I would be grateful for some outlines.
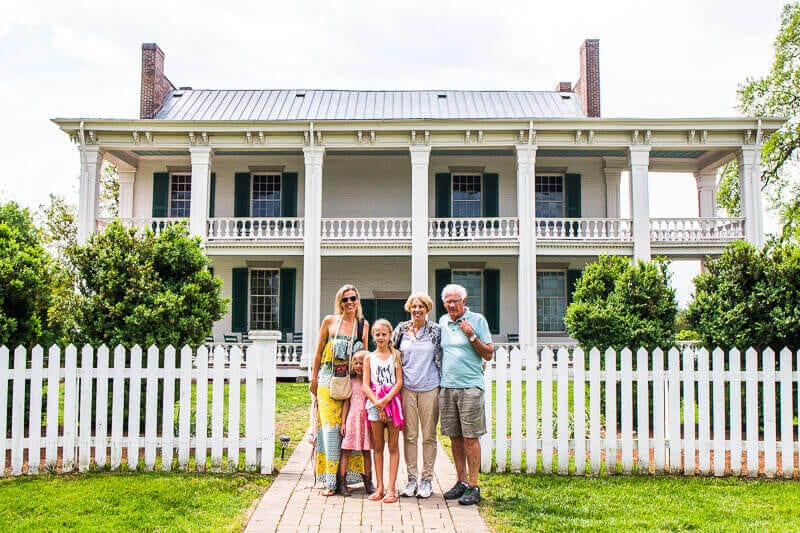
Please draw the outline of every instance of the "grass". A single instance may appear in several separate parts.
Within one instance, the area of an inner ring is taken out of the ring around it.
[[[488,526],[496,531],[573,530],[609,531],[628,530],[774,530],[800,530],[800,517],[796,511],[800,505],[800,485],[794,481],[749,480],[736,478],[631,477],[627,476],[592,478],[510,474],[481,474],[480,482],[484,499],[479,508]]]
[[[225,474],[174,472],[170,473],[150,472],[100,472],[86,474],[52,475],[0,479],[0,531],[62,530],[129,531],[153,530],[166,531],[240,531],[246,521],[248,508],[271,484],[273,477],[249,473]],[[309,399],[307,384],[293,383],[278,383],[275,435],[286,434],[292,439],[286,454],[287,459],[307,428]],[[276,468],[285,464],[280,459],[280,445],[276,443]]]

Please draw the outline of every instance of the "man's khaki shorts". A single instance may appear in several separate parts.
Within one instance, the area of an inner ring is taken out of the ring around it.
[[[481,388],[472,388],[463,389],[447,388],[441,388],[439,394],[440,421],[442,434],[449,437],[479,438],[486,433],[484,398],[484,392]]]

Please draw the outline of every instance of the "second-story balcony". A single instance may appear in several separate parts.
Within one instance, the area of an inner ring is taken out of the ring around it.
[[[303,218],[228,217],[208,219],[206,237],[209,243],[220,244],[242,242],[258,243],[293,242],[301,245],[307,228]],[[744,220],[740,218],[656,218],[650,220],[650,241],[656,245],[702,246],[707,244],[716,246],[744,238]],[[537,218],[535,222],[537,242],[584,243],[590,245],[608,245],[628,244],[632,242],[633,228],[631,219],[591,218]],[[365,217],[361,218],[322,218],[319,237],[323,243],[412,243],[412,219],[408,217]],[[516,243],[519,239],[519,220],[515,217],[487,217],[483,218],[428,218],[428,239],[443,246],[448,242],[459,243]],[[125,227],[149,228],[158,233],[167,225],[173,223],[188,223],[186,219],[139,217],[120,220]],[[97,229],[102,232],[111,219],[97,219]]]

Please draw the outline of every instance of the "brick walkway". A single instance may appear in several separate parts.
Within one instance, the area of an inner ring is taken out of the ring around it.
[[[345,498],[338,496],[325,497],[321,495],[321,484],[314,485],[313,469],[308,459],[311,452],[311,446],[305,438],[296,448],[292,456],[258,504],[246,527],[245,532],[300,531],[340,531],[344,532],[367,531],[400,531],[409,532],[438,531],[488,532],[475,506],[461,506],[455,501],[446,502],[441,495],[452,486],[456,481],[455,468],[440,445],[433,481],[434,494],[428,499],[400,497],[398,503],[388,504],[367,500],[363,489],[353,487],[352,496]],[[401,435],[401,456],[398,477],[398,490],[402,489],[407,479],[402,453],[402,439]]]

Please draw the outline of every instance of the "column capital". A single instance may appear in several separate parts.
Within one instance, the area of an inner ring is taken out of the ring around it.
[[[135,180],[136,170],[117,170],[118,175],[120,184],[133,184]]]
[[[194,164],[204,164],[208,161],[213,157],[214,150],[211,146],[207,145],[192,145],[189,147],[191,163]]]
[[[325,146],[313,145],[315,146],[304,146],[303,149],[305,164],[309,165],[321,164],[325,151]]]
[[[409,148],[411,160],[412,165],[416,166],[423,165],[427,166],[429,163],[430,155],[431,151],[431,147],[427,145],[410,145]]]
[[[700,170],[693,173],[697,186],[698,190],[711,189],[716,188],[717,174],[717,169],[713,169],[709,170],[707,169],[705,170]]]
[[[535,161],[536,154],[538,149],[538,145],[534,144],[516,144],[515,147],[516,155],[518,164],[529,164]]]
[[[628,147],[629,153],[628,161],[631,166],[649,166],[649,155],[652,147],[645,145],[633,145]]]

